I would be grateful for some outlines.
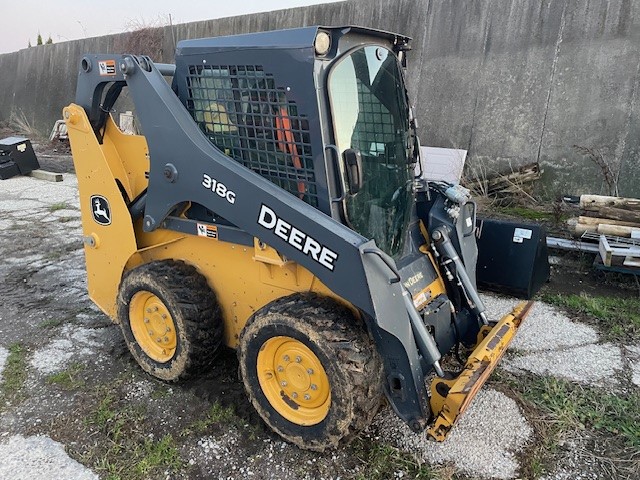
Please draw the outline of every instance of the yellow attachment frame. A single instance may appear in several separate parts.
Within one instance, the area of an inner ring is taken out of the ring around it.
[[[434,422],[427,431],[428,435],[437,441],[443,441],[454,424],[470,403],[495,368],[514,337],[517,330],[531,309],[533,302],[523,302],[514,308],[512,312],[503,317],[495,326],[484,326],[478,334],[478,344],[469,357],[462,372],[456,377],[452,379],[435,378],[430,384],[431,396],[430,402],[432,411],[436,417]]]

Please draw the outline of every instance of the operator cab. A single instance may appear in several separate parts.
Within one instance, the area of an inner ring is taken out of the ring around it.
[[[396,258],[402,256],[413,203],[413,136],[401,62],[404,50],[408,49],[408,38],[385,32],[357,27],[309,27],[297,29],[185,41],[178,43],[173,88],[202,131],[214,145],[228,156],[367,238],[372,238],[381,249]],[[187,215],[200,217],[209,214],[194,206]]]

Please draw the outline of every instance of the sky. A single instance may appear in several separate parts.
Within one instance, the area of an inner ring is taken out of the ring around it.
[[[52,1],[32,0],[0,0],[3,21],[0,30],[0,53],[12,52],[27,47],[29,42],[34,46],[39,32],[45,42],[50,37],[56,43],[82,38],[98,36],[130,30],[136,25],[162,25],[169,24],[169,14],[173,24],[275,10],[322,3],[331,3],[339,0],[140,0],[56,0]]]

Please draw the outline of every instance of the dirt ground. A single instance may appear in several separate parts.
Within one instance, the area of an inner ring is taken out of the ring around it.
[[[628,375],[621,374],[639,363],[640,346],[605,343],[595,330],[543,303],[522,341],[508,357],[442,448],[411,432],[385,407],[372,426],[350,445],[321,454],[303,451],[280,440],[265,427],[247,400],[240,380],[234,351],[222,351],[212,369],[187,383],[167,384],[153,379],[139,369],[126,349],[120,330],[92,304],[87,295],[77,184],[70,159],[63,146],[37,146],[42,169],[65,173],[63,182],[56,184],[25,177],[0,182],[0,369],[4,376],[0,398],[0,464],[14,465],[17,470],[0,469],[0,478],[55,478],[50,469],[54,458],[63,458],[59,472],[70,472],[66,478],[148,478],[194,479],[217,478],[244,479],[493,478],[599,479],[613,478],[596,442],[587,432],[571,436],[536,469],[529,462],[539,444],[539,412],[529,411],[505,378],[553,378],[554,364],[530,370],[536,358],[548,356],[555,362],[571,363],[572,348],[585,348],[601,359],[607,357],[611,363],[602,365],[602,378],[595,376],[595,387],[624,392],[638,390]],[[615,279],[603,279],[584,268],[584,259],[563,256],[553,268],[553,280],[546,288],[547,293],[606,292],[624,297],[637,295],[632,285],[622,285]],[[581,342],[540,347],[540,332],[554,330],[552,323],[566,322],[567,332],[584,332]],[[516,302],[512,299],[488,296],[493,315]],[[579,384],[581,379],[571,380],[571,370],[560,376]],[[619,478],[631,478],[617,470]],[[596,363],[589,360],[585,369]]]

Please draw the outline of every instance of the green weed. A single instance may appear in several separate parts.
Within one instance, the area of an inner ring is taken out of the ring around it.
[[[74,363],[67,369],[58,373],[51,375],[46,379],[48,383],[57,385],[64,390],[72,390],[83,387],[85,383],[83,379],[79,378],[79,374],[84,370],[84,365],[78,363]]]
[[[53,213],[54,212],[60,210],[72,209],[73,207],[68,204],[65,202],[58,202],[49,206],[49,212]]]
[[[100,391],[100,400],[88,419],[89,423],[97,427],[107,438],[107,448],[92,451],[84,460],[93,463],[96,470],[104,474],[105,478],[114,480],[125,479],[139,480],[158,477],[161,473],[169,471],[176,471],[182,467],[183,463],[180,457],[178,449],[172,435],[168,434],[159,439],[151,438],[145,428],[147,418],[145,408],[133,406],[129,404],[121,405],[113,391]]]
[[[390,478],[397,478],[397,472],[402,472],[406,478],[423,480],[448,479],[453,478],[453,473],[444,468],[435,469],[425,464],[420,464],[410,455],[400,451],[392,446],[368,439],[359,438],[352,443],[355,453],[365,470],[355,477],[359,480],[386,480]]]
[[[7,401],[20,399],[20,393],[27,376],[26,370],[27,366],[26,361],[26,352],[23,346],[18,343],[9,346],[9,354],[6,360],[4,369],[2,373],[2,380],[0,383],[0,405],[4,405]]]
[[[201,434],[205,432],[210,427],[217,424],[232,425],[239,427],[243,427],[244,423],[234,412],[233,406],[224,407],[216,401],[210,408],[205,418],[196,421],[187,427],[181,432],[181,436],[186,436],[192,433]]]

